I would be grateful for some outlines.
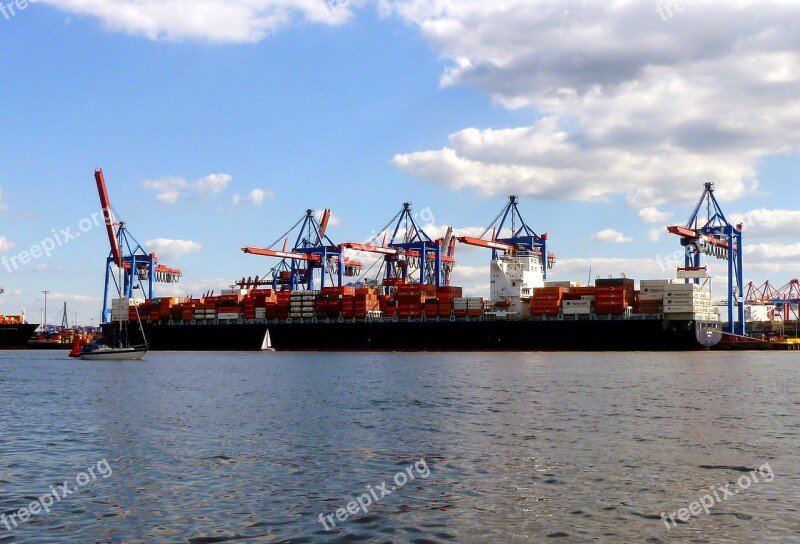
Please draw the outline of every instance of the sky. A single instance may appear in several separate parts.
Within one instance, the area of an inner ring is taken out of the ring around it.
[[[240,247],[271,245],[309,209],[334,211],[329,236],[336,242],[368,240],[409,201],[433,237],[452,225],[459,233],[479,235],[515,193],[528,225],[548,239],[559,260],[548,279],[586,282],[591,276],[625,275],[639,279],[673,277],[682,257],[679,239],[666,233],[666,225],[685,223],[709,180],[729,221],[744,224],[745,281],[782,285],[800,274],[798,143],[800,135],[800,1],[723,1],[351,0],[45,0],[1,4],[0,11],[0,128],[4,144],[0,148],[0,312],[12,316],[25,307],[29,320],[38,322],[47,290],[48,322],[60,323],[65,301],[71,319],[87,324],[99,322],[108,242],[102,223],[92,219],[101,210],[93,176],[96,167],[104,170],[113,208],[133,236],[163,264],[184,270],[180,284],[158,286],[157,296],[187,296],[228,287],[236,278],[266,274],[276,261],[242,253]],[[454,281],[472,295],[488,295],[488,251],[460,245]],[[716,299],[725,298],[723,261],[710,260]]]

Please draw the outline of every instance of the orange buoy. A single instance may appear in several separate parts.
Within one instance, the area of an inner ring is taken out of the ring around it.
[[[73,341],[73,345],[72,349],[69,354],[70,357],[75,358],[79,357],[82,352],[82,339],[81,335],[76,335]]]

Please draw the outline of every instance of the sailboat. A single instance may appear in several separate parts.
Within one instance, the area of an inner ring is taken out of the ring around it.
[[[80,358],[86,360],[110,360],[119,361],[142,360],[148,349],[141,322],[137,311],[137,321],[145,344],[136,346],[130,346],[127,332],[126,321],[120,321],[120,328],[117,345],[112,347],[106,345],[101,343],[96,343],[86,347],[79,355]],[[126,301],[128,299],[119,299]]]
[[[85,347],[77,356],[85,360],[104,360],[123,361],[142,360],[148,350],[148,346],[138,309],[136,315],[139,328],[144,344],[136,346],[130,346],[130,339],[127,330],[129,306],[129,299],[123,297],[112,301],[112,321],[119,322],[119,330],[116,338],[117,342],[115,346],[109,346],[102,343],[95,343]],[[122,271],[120,267],[120,286],[122,281]],[[117,289],[121,297],[121,289]]]
[[[268,328],[267,330],[264,337],[261,348],[261,351],[275,351],[274,347],[272,346],[270,334]]]

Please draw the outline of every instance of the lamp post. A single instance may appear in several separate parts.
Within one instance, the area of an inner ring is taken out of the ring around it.
[[[47,331],[46,330],[47,314],[47,295],[48,295],[50,291],[44,290],[46,291],[42,291],[44,295],[44,307],[43,326],[43,330]]]

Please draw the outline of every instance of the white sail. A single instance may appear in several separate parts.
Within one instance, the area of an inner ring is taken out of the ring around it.
[[[262,344],[261,350],[264,351],[274,351],[274,348],[272,346],[269,330],[267,330],[264,337]]]

